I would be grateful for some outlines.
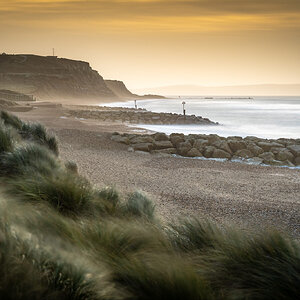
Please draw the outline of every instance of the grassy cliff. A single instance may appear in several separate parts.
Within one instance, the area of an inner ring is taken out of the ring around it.
[[[25,123],[13,115],[2,111],[0,125],[0,169],[1,185],[0,208],[0,299],[143,299],[297,299],[299,294],[300,276],[300,243],[276,231],[263,231],[259,233],[248,233],[232,227],[220,227],[210,221],[195,218],[176,220],[171,224],[162,224],[156,216],[154,204],[141,191],[125,196],[110,187],[99,190],[78,173],[76,164],[62,161],[59,157],[58,141],[41,124]]]

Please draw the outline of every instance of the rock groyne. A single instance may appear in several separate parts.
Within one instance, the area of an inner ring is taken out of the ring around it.
[[[128,145],[130,151],[142,151],[167,156],[176,154],[185,157],[199,157],[220,159],[233,160],[243,160],[257,164],[262,164],[280,166],[300,166],[300,139],[287,139],[283,138],[277,139],[263,139],[251,136],[244,138],[236,136],[226,138],[213,134],[209,135],[199,134],[193,134],[187,135],[175,133],[168,135],[161,133],[156,133],[152,135],[128,134],[122,134],[116,133],[112,135],[112,140],[118,142]]]
[[[180,114],[172,113],[156,113],[148,111],[141,109],[132,109],[114,108],[116,109],[92,110],[69,110],[66,115],[73,116],[78,118],[91,119],[96,119],[101,121],[112,122],[118,122],[134,124],[143,124],[164,125],[187,124],[210,125],[216,125],[219,123],[215,123],[206,118],[202,118],[201,116],[189,115],[184,116]]]

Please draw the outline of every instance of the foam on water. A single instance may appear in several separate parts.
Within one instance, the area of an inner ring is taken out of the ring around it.
[[[270,167],[270,165],[269,165],[255,161],[254,161],[251,159],[233,159],[229,161],[232,163],[239,163],[251,165],[257,165],[261,166]],[[175,154],[171,155],[174,157],[188,159],[194,159],[208,161],[215,161],[224,162],[228,161],[227,159],[217,158],[196,157],[185,157]],[[282,168],[286,168],[291,169],[300,170],[300,166],[295,166],[291,167],[291,166],[284,165],[282,166],[274,166],[272,167]],[[282,175],[280,174],[276,174],[277,176]]]
[[[187,134],[192,133],[213,134],[217,134],[221,136],[255,136],[263,138],[300,138],[300,97],[255,97],[252,99],[232,99],[217,97],[213,99],[206,99],[202,97],[184,97],[178,98],[174,98],[158,100],[142,100],[138,101],[138,108],[144,108],[150,111],[157,112],[163,112],[182,113],[182,101],[186,101],[186,110],[187,114],[193,114],[204,117],[221,124],[220,126],[181,125],[143,125],[139,124],[138,126],[149,130],[163,132],[169,134],[174,132]],[[129,102],[123,102],[107,104],[105,106],[124,107],[134,107],[134,101]]]

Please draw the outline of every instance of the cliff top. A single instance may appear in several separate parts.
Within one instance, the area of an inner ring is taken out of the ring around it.
[[[0,57],[0,73],[22,73],[25,71],[29,73],[32,72],[47,73],[50,71],[56,72],[62,71],[67,69],[70,70],[72,69],[91,70],[91,68],[88,62],[74,60],[63,58],[59,58],[55,56],[41,56],[30,54],[20,54],[16,55],[8,54],[2,54]]]

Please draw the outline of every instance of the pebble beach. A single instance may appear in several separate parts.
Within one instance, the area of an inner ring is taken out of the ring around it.
[[[127,152],[128,146],[111,140],[113,132],[128,133],[135,132],[140,129],[121,124],[102,122],[95,120],[81,120],[74,117],[64,117],[65,110],[63,106],[36,105],[33,111],[16,113],[24,120],[41,122],[57,135],[60,142],[60,155],[63,160],[69,160],[77,163],[81,174],[87,177],[97,186],[113,185],[121,192],[140,190],[148,194],[155,201],[157,212],[161,219],[167,222],[178,216],[190,215],[199,215],[204,218],[210,218],[221,224],[229,223],[247,229],[274,228],[285,231],[295,237],[300,238],[300,170],[296,170],[271,166],[260,166],[243,164],[239,163],[189,159],[177,157],[161,157],[145,153]]]

